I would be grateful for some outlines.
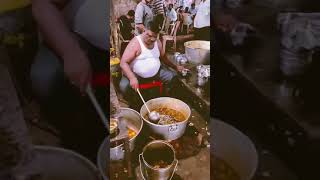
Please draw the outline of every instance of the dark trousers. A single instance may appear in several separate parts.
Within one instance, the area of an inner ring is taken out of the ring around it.
[[[143,103],[142,102],[139,96],[135,90],[131,88],[129,79],[124,75],[123,75],[119,85],[120,89],[120,91],[124,97],[129,103],[131,108],[135,109],[139,112],[140,109]],[[177,74],[166,67],[162,65],[158,73],[158,74],[151,78],[142,78],[137,75],[136,76],[138,79],[139,84],[149,83],[153,81],[154,80],[161,80],[165,86],[172,88],[172,84],[176,82],[174,80],[176,78]],[[148,99],[148,93],[146,94],[142,91],[141,93],[143,94],[146,101],[150,99],[151,98],[156,98],[151,96]],[[151,92],[148,88],[147,92]],[[157,92],[155,93],[159,92],[157,88]]]
[[[157,16],[156,14],[156,19],[157,19],[160,25],[160,27],[162,27],[164,22],[165,17],[164,14],[158,14]]]
[[[94,116],[96,114],[88,98],[81,96],[77,88],[73,87],[69,81],[65,76],[62,62],[57,55],[44,45],[42,44],[39,48],[36,56],[34,62],[31,67],[31,78],[33,90],[40,103],[42,110],[47,117],[46,119],[60,131],[63,145],[67,148],[77,151],[95,161],[96,152],[100,144],[106,135],[106,131],[100,119],[97,117],[93,119],[89,117],[85,117],[83,114],[89,114]],[[108,52],[99,50],[83,40],[79,40],[82,48],[87,54],[94,72],[105,73],[109,65],[107,59]],[[105,87],[95,89],[96,96],[103,109],[107,109],[108,105],[106,101],[107,97],[107,91]]]

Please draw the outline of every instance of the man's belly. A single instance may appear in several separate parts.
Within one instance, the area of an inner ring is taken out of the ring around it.
[[[151,60],[138,60],[134,61],[132,66],[133,72],[137,74],[139,76],[143,78],[149,78],[155,76],[158,72],[160,68],[160,61],[155,59],[153,60],[149,59]]]

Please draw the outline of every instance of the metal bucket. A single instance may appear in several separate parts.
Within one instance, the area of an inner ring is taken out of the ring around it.
[[[109,154],[109,137],[107,137],[103,142],[100,147],[98,153],[97,158],[97,162],[98,168],[101,173],[103,177],[103,180],[109,180],[108,176],[107,171],[110,171],[109,170],[108,166],[110,161],[109,160],[110,155]]]
[[[141,175],[144,180],[167,180],[172,178],[176,170],[178,164],[178,160],[176,158],[174,148],[168,143],[164,141],[158,140],[156,140],[151,142],[144,147],[142,152],[139,156],[140,168]],[[155,167],[154,165],[160,162],[160,161],[165,162],[166,166],[164,167]]]
[[[141,108],[140,113],[140,114],[142,118],[147,125],[151,130],[151,131],[160,136],[165,140],[174,140],[179,138],[184,134],[189,118],[191,114],[191,110],[189,106],[185,103],[182,101],[178,99],[167,97],[162,97],[158,98],[152,99],[146,102],[150,110],[156,109],[158,107],[166,107],[180,112],[183,113],[186,118],[184,121],[176,123],[164,125],[161,125],[153,123],[145,119],[144,117],[148,112],[144,104]]]
[[[221,121],[215,119],[211,119],[210,126],[210,131],[214,133],[211,137],[211,153],[215,156],[222,159],[229,165],[233,168],[240,177],[241,180],[250,180],[254,177],[256,170],[258,166],[258,154],[254,145],[250,139],[240,131],[228,124]]]
[[[127,125],[136,132],[136,135],[132,138],[129,141],[130,152],[131,151],[133,151],[135,143],[135,141],[137,137],[140,133],[142,129],[143,125],[143,120],[142,122],[140,114],[136,111],[132,109],[128,108],[121,108],[120,115],[122,117],[127,121]],[[124,148],[123,144],[118,145],[118,146],[110,148],[110,160],[122,160],[124,157]]]
[[[205,41],[196,40],[192,41],[189,41],[184,43],[185,49],[185,54],[187,58],[190,63],[198,65],[199,64],[210,64],[210,41]]]
[[[98,170],[94,164],[86,158],[79,154],[69,150],[55,147],[45,146],[35,146],[35,155],[34,162],[35,166],[32,170],[38,171],[44,176],[43,178],[47,180],[68,180],[72,179],[83,180],[100,180],[101,176]]]

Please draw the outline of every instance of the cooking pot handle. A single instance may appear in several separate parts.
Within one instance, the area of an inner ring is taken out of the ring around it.
[[[142,168],[144,172],[145,169],[141,166],[143,166],[142,163],[142,157],[143,159],[142,154],[139,154],[139,158],[140,168],[141,178],[142,176],[143,180],[146,180],[142,171]]]
[[[174,162],[175,166],[172,174],[169,180],[171,180],[173,177],[177,169],[178,161],[179,160],[175,160]]]

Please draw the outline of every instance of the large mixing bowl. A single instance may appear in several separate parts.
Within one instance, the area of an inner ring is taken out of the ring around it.
[[[161,125],[153,123],[144,118],[144,117],[148,112],[144,104],[141,108],[140,113],[140,114],[142,118],[152,132],[160,136],[165,140],[173,140],[177,139],[183,135],[185,131],[191,112],[190,108],[187,104],[182,101],[178,99],[167,97],[162,97],[158,98],[152,99],[146,102],[147,105],[151,111],[159,107],[164,107],[172,109],[181,112],[186,118],[185,120],[177,123],[164,125]]]
[[[242,180],[250,180],[254,177],[258,164],[258,155],[255,147],[251,140],[245,135],[241,132],[235,128],[219,120],[211,119],[210,126],[211,131],[213,135],[211,137],[211,152],[215,156],[223,160],[235,170]]]
[[[184,43],[185,49],[185,54],[187,58],[190,63],[198,65],[199,64],[210,64],[210,41],[206,41],[194,40],[193,41],[189,41]]]
[[[132,129],[136,132],[136,135],[129,140],[129,143],[130,151],[133,151],[135,143],[137,137],[140,133],[142,129],[143,125],[143,120],[142,122],[140,114],[136,111],[132,109],[128,108],[121,108],[120,115],[120,117],[123,117],[127,122],[128,127]],[[123,144],[122,144],[115,147],[110,148],[110,160],[122,160],[124,157],[124,148]]]

